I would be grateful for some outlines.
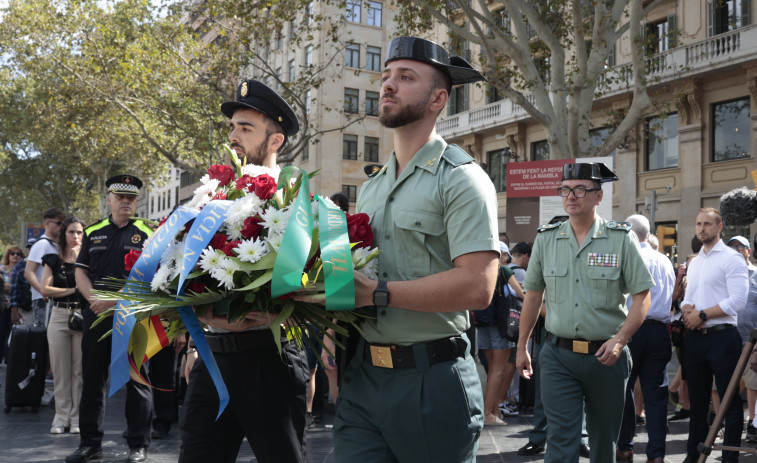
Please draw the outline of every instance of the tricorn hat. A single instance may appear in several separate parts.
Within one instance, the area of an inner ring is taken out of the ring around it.
[[[580,179],[597,181],[602,183],[620,180],[609,168],[602,163],[568,163],[563,166],[563,173],[561,181],[568,180],[576,180]]]
[[[387,49],[385,65],[394,60],[405,59],[419,61],[432,65],[449,76],[452,85],[470,83],[485,80],[484,76],[462,57],[449,55],[446,49],[435,43],[425,39],[412,37],[398,37],[391,40]]]
[[[258,81],[251,79],[243,82],[239,85],[236,94],[235,100],[226,102],[221,105],[221,112],[231,119],[235,111],[241,108],[257,110],[277,123],[282,127],[285,137],[284,145],[289,136],[296,134],[299,130],[299,125],[296,114],[289,104],[277,93],[272,89],[266,85]]]
[[[105,184],[109,193],[128,195],[139,195],[139,189],[143,186],[143,182],[138,177],[131,175],[125,175],[123,174],[114,176],[108,179]]]

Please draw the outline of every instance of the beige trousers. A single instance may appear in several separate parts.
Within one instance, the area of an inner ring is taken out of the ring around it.
[[[81,348],[82,332],[68,329],[68,309],[53,306],[47,332],[47,336],[49,345],[50,359],[54,382],[55,414],[52,426],[79,427],[79,405],[82,388],[82,352]]]

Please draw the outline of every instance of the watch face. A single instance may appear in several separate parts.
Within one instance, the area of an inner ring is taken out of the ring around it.
[[[707,319],[706,313],[702,311],[700,311],[699,314],[700,319],[706,321]]]
[[[382,291],[377,291],[375,292],[374,293],[374,305],[382,307],[387,306],[389,302],[388,297],[388,292]]]

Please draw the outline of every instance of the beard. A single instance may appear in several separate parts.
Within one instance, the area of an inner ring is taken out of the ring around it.
[[[241,145],[236,143],[231,145],[231,148],[238,147],[242,148],[243,152],[239,157],[241,162],[248,164],[263,166],[268,155],[267,147],[268,145],[269,139],[272,133],[267,133],[266,138],[258,145],[248,150]]]
[[[420,120],[425,117],[432,91],[430,89],[425,97],[416,103],[405,107],[401,106],[401,101],[397,100],[399,104],[394,108],[400,111],[396,114],[389,114],[383,110],[383,105],[379,109],[379,122],[384,126],[388,128],[398,128]],[[383,97],[395,95],[392,93],[386,93]]]

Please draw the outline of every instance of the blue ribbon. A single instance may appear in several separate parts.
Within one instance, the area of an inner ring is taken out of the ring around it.
[[[223,223],[228,209],[233,201],[221,200],[213,200],[205,206],[195,220],[186,238],[183,258],[178,287],[178,295],[185,295],[185,281],[188,274],[192,271],[204,250]],[[202,358],[216,387],[219,397],[219,410],[216,420],[221,416],[229,401],[229,394],[221,375],[220,371],[209,347],[202,328],[193,309],[188,306],[182,306],[178,311]]]
[[[151,282],[157,269],[159,263],[165,249],[182,227],[196,216],[198,212],[182,206],[172,213],[167,220],[154,234],[148,246],[145,248],[130,272],[128,280],[138,282]],[[137,319],[131,314],[130,306],[135,305],[136,301],[119,300],[116,307],[113,322],[111,358],[111,378],[109,396],[111,396],[127,383],[130,379],[130,369],[128,355],[128,346],[131,333]],[[128,281],[122,290],[124,294],[133,294],[141,291],[141,287],[130,285]]]

